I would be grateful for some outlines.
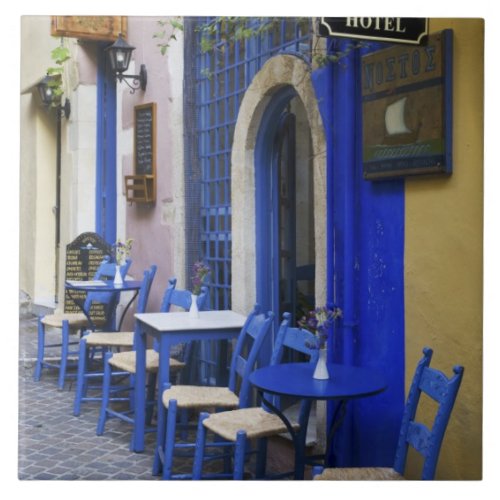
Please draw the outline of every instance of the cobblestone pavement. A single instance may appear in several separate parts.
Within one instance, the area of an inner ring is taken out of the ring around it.
[[[97,436],[95,432],[98,414],[98,403],[83,403],[80,417],[73,416],[72,409],[74,394],[74,384],[67,382],[63,391],[57,389],[56,370],[43,370],[41,380],[34,383],[33,376],[37,337],[36,330],[37,326],[36,318],[20,320],[19,405],[19,439],[18,476],[20,480],[108,480],[130,479],[139,480],[158,480],[151,475],[154,435],[147,435],[147,445],[144,453],[134,453],[129,450],[131,426],[114,418],[107,422],[104,436]],[[55,331],[47,332],[47,336],[57,340],[60,335]]]
[[[83,403],[80,417],[73,416],[72,409],[74,398],[74,383],[68,381],[62,391],[57,388],[56,370],[43,370],[41,380],[34,383],[33,376],[37,345],[37,318],[20,319],[19,375],[18,458],[18,479],[23,480],[141,480],[158,481],[157,477],[151,475],[155,434],[151,433],[146,435],[146,447],[144,453],[134,453],[129,450],[132,426],[117,419],[108,420],[104,435],[98,437],[95,433],[98,415],[98,403]],[[293,460],[293,451],[288,447],[282,447],[273,453],[271,444],[268,456],[268,471],[289,470]],[[179,460],[174,463],[175,471],[189,473],[191,468],[191,460]],[[61,334],[56,330],[47,329],[47,343],[58,342]],[[48,357],[56,357],[57,352],[45,351]]]

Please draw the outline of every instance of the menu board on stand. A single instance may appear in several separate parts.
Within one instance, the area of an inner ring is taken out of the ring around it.
[[[107,256],[111,257],[112,253],[112,247],[96,233],[90,232],[86,232],[81,234],[66,247],[65,281],[85,281],[92,280],[97,270],[103,259]],[[64,311],[70,313],[82,312],[76,301],[83,303],[86,297],[86,292],[73,290],[70,295],[67,290],[65,292]],[[105,313],[104,304],[93,304],[91,311],[91,315],[92,319],[104,319]]]

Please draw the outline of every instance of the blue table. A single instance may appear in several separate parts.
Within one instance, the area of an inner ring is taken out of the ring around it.
[[[153,475],[161,473],[161,463],[158,456],[158,447],[163,447],[165,432],[165,409],[161,400],[164,384],[169,383],[170,359],[170,347],[176,344],[199,340],[225,340],[237,338],[246,320],[245,316],[232,311],[224,311],[201,311],[198,318],[191,318],[188,312],[148,313],[136,314],[136,367],[134,396],[135,400],[134,432],[132,448],[134,452],[142,452],[144,448],[145,420],[145,392],[146,380],[145,357],[147,336],[151,336],[158,341],[159,347],[158,391],[157,442],[153,467]]]
[[[136,297],[142,285],[142,281],[132,280],[124,280],[122,285],[115,285],[112,280],[93,280],[91,281],[66,281],[65,287],[70,297],[82,311],[88,319],[90,328],[95,331],[95,326],[89,314],[84,309],[84,302],[72,295],[71,291],[79,291],[105,293],[112,293],[133,292],[132,296],[128,302],[122,314],[117,328],[113,325],[113,321],[115,311],[106,311],[107,322],[106,329],[120,331],[122,323],[128,309]],[[117,299],[116,304],[119,303]]]
[[[286,363],[265,367],[255,370],[250,376],[249,380],[257,388],[263,399],[264,404],[281,418],[290,432],[295,448],[295,479],[303,479],[306,460],[305,449],[307,426],[312,402],[316,400],[340,400],[339,410],[333,418],[329,428],[327,446],[335,431],[341,423],[347,401],[357,398],[372,396],[382,392],[386,387],[385,377],[379,372],[370,368],[332,364],[328,364],[330,379],[326,380],[318,380],[313,378],[314,364],[308,363]],[[302,418],[300,422],[300,432],[294,432],[286,416],[266,398],[265,393],[282,396],[298,398],[302,400]]]

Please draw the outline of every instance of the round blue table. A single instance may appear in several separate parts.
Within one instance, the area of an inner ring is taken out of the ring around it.
[[[285,363],[259,368],[251,374],[249,380],[258,390],[262,397],[263,405],[278,415],[286,425],[291,435],[295,448],[295,479],[303,479],[306,460],[305,453],[305,443],[308,420],[312,402],[316,400],[336,400],[340,401],[329,427],[327,446],[333,435],[342,422],[347,401],[352,399],[371,396],[381,393],[387,386],[384,376],[376,370],[364,367],[351,366],[335,364],[327,364],[330,375],[329,380],[318,380],[313,378],[315,365],[310,363]],[[299,432],[294,432],[287,418],[276,405],[271,402],[268,395],[287,396],[302,399],[302,404],[299,422],[300,428]]]
[[[65,287],[70,297],[86,316],[89,321],[90,329],[96,329],[90,316],[84,309],[84,302],[73,296],[71,292],[76,291],[107,293],[135,292],[128,302],[121,316],[117,331],[121,330],[122,323],[128,309],[136,297],[142,284],[142,281],[134,280],[124,280],[123,284],[117,285],[111,280],[98,280],[94,281],[66,281]],[[108,319],[107,322],[110,330],[116,330],[111,325],[112,318],[114,318],[114,311],[107,311],[106,315]]]

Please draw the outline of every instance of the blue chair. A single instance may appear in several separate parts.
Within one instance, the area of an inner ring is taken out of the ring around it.
[[[270,333],[274,315],[271,311],[266,314],[260,313],[260,308],[257,304],[248,317],[238,337],[231,359],[229,382],[228,387],[183,385],[165,386],[162,395],[162,402],[167,411],[165,439],[163,447],[158,449],[155,454],[155,462],[162,462],[154,465],[154,469],[160,469],[163,465],[163,479],[184,479],[192,477],[186,474],[172,474],[174,458],[177,454],[192,456],[196,443],[192,442],[186,442],[187,431],[193,426],[186,424],[185,413],[191,411],[197,412],[211,408],[219,410],[228,410],[239,407],[244,408],[250,406],[252,399],[252,392],[249,377],[254,368],[265,337]]]
[[[314,480],[400,480],[405,479],[404,474],[409,446],[415,449],[423,458],[423,465],[421,475],[422,480],[434,480],[441,445],[461,382],[464,370],[463,366],[457,366],[453,368],[454,375],[449,378],[439,370],[429,367],[433,352],[432,349],[425,347],[423,351],[424,355],[417,366],[405,407],[393,467],[364,467],[313,469]],[[430,428],[420,422],[416,421],[416,414],[422,392],[436,402],[434,420]]]
[[[69,356],[77,353],[77,351],[70,351],[70,346],[78,344],[78,341],[70,342],[70,334],[78,332],[82,335],[85,330],[89,329],[89,322],[85,313],[89,314],[93,303],[102,303],[106,305],[107,319],[94,322],[96,328],[105,327],[110,320],[114,316],[119,294],[108,292],[88,292],[83,307],[84,312],[78,313],[56,313],[43,316],[38,318],[38,339],[37,358],[34,375],[35,382],[40,380],[43,368],[59,369],[58,384],[59,389],[63,389],[67,374],[67,368],[75,363],[69,363]],[[111,262],[108,256],[104,258],[93,278],[94,280],[105,279],[113,279],[116,271],[116,264]],[[61,343],[51,344],[45,344],[46,332],[46,327],[59,328],[62,332]],[[45,359],[46,348],[61,348],[60,361]],[[131,264],[131,260],[127,260],[121,267],[121,275],[125,277]],[[74,378],[75,374],[70,375]]]
[[[238,409],[217,413],[200,413],[196,441],[192,478],[197,479],[205,478],[209,479],[232,478],[236,480],[242,480],[245,472],[244,468],[247,455],[252,452],[250,445],[250,440],[257,440],[256,452],[257,456],[255,474],[256,479],[264,478],[266,474],[267,439],[272,436],[279,436],[288,432],[287,427],[279,416],[268,411],[264,406],[256,407],[246,407],[241,405]],[[286,348],[306,355],[311,363],[316,363],[318,356],[318,350],[309,348],[308,345],[314,345],[314,335],[306,330],[290,327],[290,313],[284,313],[275,343],[271,359],[271,365],[280,363]],[[212,455],[205,450],[209,448],[223,446],[232,451],[233,459],[233,470],[220,473],[203,474],[203,466],[206,461],[213,460]],[[267,399],[277,408],[284,410],[279,397],[267,395]],[[290,423],[295,432],[299,430],[299,425],[296,421]],[[207,441],[208,431],[214,434],[214,440]],[[293,473],[287,472],[279,477]]]
[[[132,425],[134,421],[133,412],[133,407],[123,411],[114,410],[111,406],[112,401],[131,401],[128,397],[111,397],[112,392],[129,392],[135,389],[133,381],[125,388],[120,388],[114,391],[111,384],[112,376],[134,376],[136,367],[135,350],[114,353],[108,352],[105,356],[102,401],[96,434],[101,436],[104,432],[106,420],[110,418],[118,418]],[[176,290],[176,278],[171,278],[164,294],[160,308],[160,312],[171,312],[172,305],[188,311],[191,305],[192,295],[189,290]],[[156,376],[159,366],[158,344],[155,339],[152,349],[146,349],[146,368],[148,375],[148,395],[147,399],[150,410],[147,415],[147,421],[151,421],[154,402],[154,396],[156,385]],[[182,359],[170,358],[170,369],[178,374],[186,365]],[[197,300],[198,309],[202,309],[208,297],[208,289],[203,286]],[[178,346],[177,350],[182,358],[184,346]],[[147,429],[150,431],[155,429]]]
[[[88,397],[86,392],[90,389],[97,389],[102,390],[102,383],[97,386],[89,386],[89,380],[102,379],[104,373],[102,366],[105,353],[114,349],[132,348],[134,335],[133,331],[129,332],[100,332],[91,332],[83,336],[80,341],[79,350],[76,388],[73,413],[75,416],[79,416],[82,402],[97,401],[101,401],[101,396],[94,396]],[[139,291],[136,313],[144,313],[146,310],[150,291],[157,269],[157,265],[152,265],[149,270],[144,271],[143,279],[141,287]],[[97,363],[101,366],[98,370],[89,371],[89,365]],[[102,351],[102,357],[96,360],[95,355],[96,350]]]

